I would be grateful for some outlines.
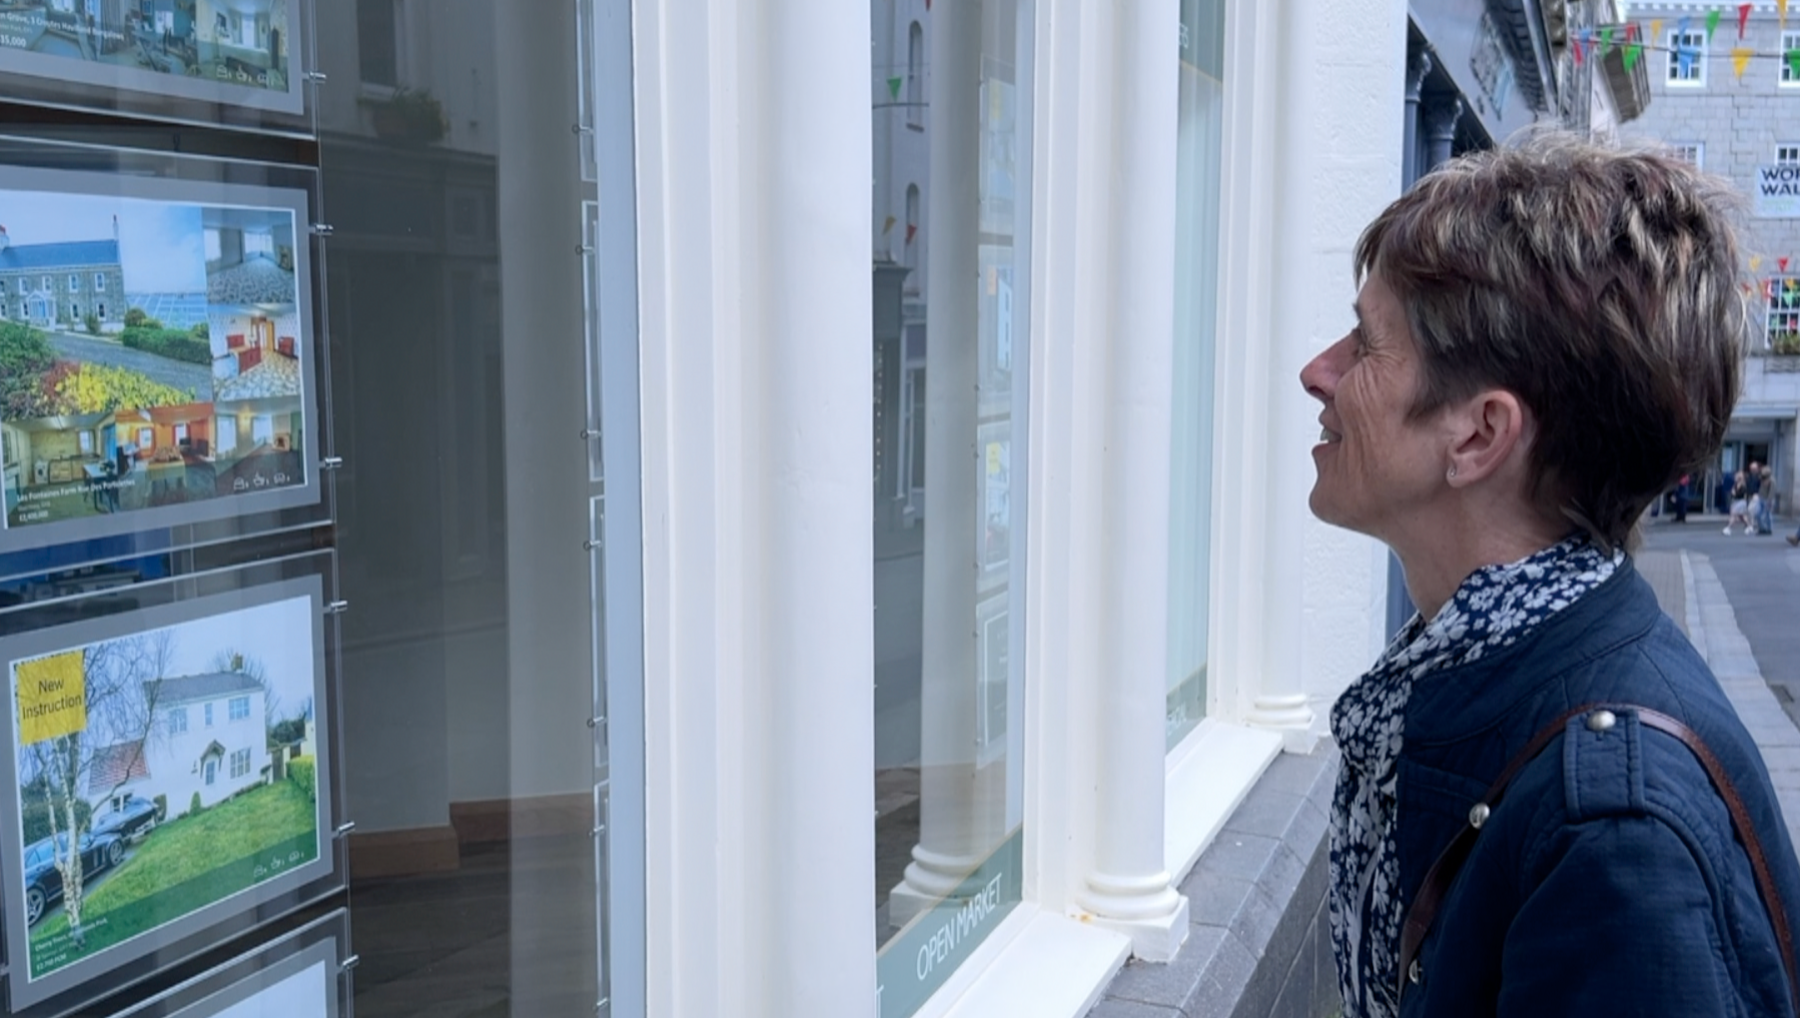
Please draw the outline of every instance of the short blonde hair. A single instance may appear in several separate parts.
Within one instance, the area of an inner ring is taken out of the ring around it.
[[[1401,300],[1422,357],[1422,382],[1411,412],[1421,416],[1488,388],[1506,389],[1525,402],[1540,424],[1530,454],[1535,495],[1609,546],[1624,543],[1645,507],[1683,473],[1701,468],[1718,450],[1740,390],[1742,360],[1750,321],[1740,282],[1735,223],[1743,202],[1727,181],[1701,173],[1663,149],[1604,147],[1563,132],[1541,131],[1507,148],[1460,157],[1431,172],[1367,226],[1354,252],[1358,279],[1377,272]]]

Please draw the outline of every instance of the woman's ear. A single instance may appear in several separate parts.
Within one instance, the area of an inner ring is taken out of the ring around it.
[[[1448,411],[1446,422],[1451,430],[1450,461],[1446,476],[1452,487],[1465,487],[1500,473],[1510,465],[1520,461],[1527,446],[1531,424],[1527,410],[1519,398],[1508,390],[1494,389],[1481,392]]]

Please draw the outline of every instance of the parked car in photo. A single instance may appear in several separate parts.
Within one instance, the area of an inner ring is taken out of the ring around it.
[[[60,833],[54,839],[46,838],[33,843],[26,848],[23,856],[26,888],[26,916],[28,926],[33,925],[43,916],[49,905],[63,896],[63,878],[55,863],[56,851],[67,851],[68,833]],[[124,858],[124,841],[115,834],[90,832],[82,835],[80,840],[83,874],[93,874],[117,865]]]
[[[161,818],[155,803],[140,796],[128,794],[119,798],[116,808],[94,816],[91,828],[93,834],[115,834],[126,840],[135,841],[154,828]]]

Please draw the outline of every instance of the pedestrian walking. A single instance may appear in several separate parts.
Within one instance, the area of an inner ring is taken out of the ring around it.
[[[1322,406],[1310,507],[1321,520],[1381,539],[1396,553],[1418,612],[1332,710],[1343,761],[1331,810],[1329,914],[1345,1018],[1395,1017],[1406,994],[1408,1016],[1796,1014],[1790,920],[1800,918],[1800,870],[1760,754],[1707,665],[1668,618],[1633,564],[1634,526],[1653,497],[1716,454],[1740,386],[1743,332],[1730,187],[1661,152],[1606,149],[1565,134],[1536,133],[1512,148],[1460,157],[1426,176],[1368,226],[1355,248],[1357,324],[1304,368],[1299,379]]]
[[[1674,495],[1675,501],[1673,522],[1680,523],[1685,523],[1687,518],[1687,504],[1689,496],[1691,481],[1691,474],[1683,473],[1678,480]]]
[[[1758,504],[1753,517],[1756,523],[1756,532],[1760,535],[1769,535],[1773,533],[1773,507],[1775,492],[1772,469],[1769,465],[1765,464],[1760,468],[1760,480],[1756,494]]]
[[[1749,501],[1750,497],[1748,480],[1746,472],[1740,470],[1735,475],[1730,494],[1730,512],[1723,532],[1727,535],[1731,534],[1733,525],[1741,522],[1744,528],[1743,533],[1746,537],[1754,531],[1750,516]]]

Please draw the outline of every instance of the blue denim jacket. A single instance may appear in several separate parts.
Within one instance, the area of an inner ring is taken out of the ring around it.
[[[1401,1016],[1644,1016],[1792,1015],[1790,996],[1775,934],[1723,801],[1693,754],[1677,740],[1624,714],[1611,730],[1595,734],[1578,720],[1518,776],[1484,825],[1420,952],[1422,981],[1405,989]],[[1397,843],[1401,886],[1410,905],[1428,869],[1510,758],[1542,727],[1567,710],[1594,701],[1634,703],[1680,718],[1712,747],[1746,802],[1792,924],[1800,919],[1800,868],[1759,752],[1707,666],[1657,605],[1648,585],[1628,562],[1607,582],[1506,651],[1420,681],[1409,702],[1398,774]]]

